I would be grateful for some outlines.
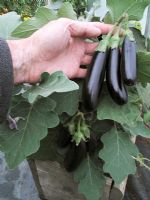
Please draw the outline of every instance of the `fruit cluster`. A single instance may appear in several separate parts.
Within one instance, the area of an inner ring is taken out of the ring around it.
[[[64,165],[68,172],[74,171],[81,163],[87,156],[93,154],[97,149],[102,147],[101,141],[97,134],[93,133],[91,129],[86,120],[85,115],[89,113],[94,113],[93,111],[96,107],[98,103],[104,81],[106,81],[108,92],[111,97],[116,104],[120,105],[124,105],[128,100],[128,94],[125,85],[132,86],[136,83],[137,79],[136,48],[136,43],[132,31],[128,29],[120,37],[120,29],[118,26],[114,26],[115,32],[111,31],[108,35],[101,39],[100,44],[97,50],[94,54],[90,65],[89,66],[87,75],[84,82],[83,93],[83,106],[81,110],[90,111],[85,113],[79,112],[74,116],[72,118],[66,126],[61,129],[58,139],[58,148],[67,148],[64,159]]]
[[[95,150],[96,150],[100,143],[99,139],[97,134],[92,133],[87,141],[81,140],[79,144],[77,145],[75,141],[72,141],[72,137],[70,133],[67,128],[63,127],[61,127],[61,128],[57,142],[57,146],[62,149],[66,149],[66,151],[64,157],[64,165],[65,169],[69,172],[76,170],[83,160],[86,158],[87,154],[91,155],[94,154]]]
[[[109,94],[115,103],[119,105],[123,105],[123,104],[127,103],[128,99],[127,89],[126,91],[125,85],[129,86],[133,86],[136,82],[137,78],[136,53],[136,43],[132,32],[129,29],[124,35],[123,39],[120,37],[119,32],[110,37],[105,37],[100,43],[100,51],[96,51],[94,55],[91,63],[88,69],[88,73],[85,80],[84,89],[83,99],[84,97],[85,107],[89,110],[95,109],[98,103],[102,88],[103,83],[105,79],[105,73],[106,75],[106,82]]]

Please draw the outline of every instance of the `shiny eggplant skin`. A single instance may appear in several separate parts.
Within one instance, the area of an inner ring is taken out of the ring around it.
[[[135,41],[131,41],[128,36],[126,36],[123,43],[122,54],[122,71],[124,83],[129,86],[135,85],[137,78],[137,67],[136,50],[136,43]]]
[[[87,76],[85,80],[83,92],[83,96],[85,108],[88,110],[93,110],[96,108],[98,101],[99,96],[102,88],[103,80],[104,82],[105,72],[105,68],[107,56],[107,52],[100,52],[96,51],[94,54],[93,58],[89,67],[88,70]]]
[[[73,142],[71,143],[69,148],[65,156],[64,161],[64,165],[66,169],[68,172],[72,172],[77,169],[86,156],[87,152],[86,154],[86,145],[84,141],[81,141],[78,146],[74,143],[76,142]]]
[[[118,105],[122,105],[128,102],[128,97],[126,89],[122,80],[121,71],[120,66],[121,68],[120,61],[120,49],[118,48],[113,48],[115,49],[110,49],[109,56],[109,60],[106,69],[106,81],[108,90],[110,95],[114,102],[118,104]]]

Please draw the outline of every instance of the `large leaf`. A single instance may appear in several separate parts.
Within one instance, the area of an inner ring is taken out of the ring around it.
[[[133,28],[131,28],[132,31],[134,35],[136,41],[137,47],[137,51],[144,51],[142,52],[146,51],[145,40],[144,36],[142,35],[140,30]]]
[[[144,87],[140,84],[137,84],[136,87],[138,94],[143,104],[145,104],[149,109],[150,107],[150,84],[147,84],[146,87]]]
[[[22,95],[26,98],[27,98],[30,103],[32,103],[36,100],[38,96],[47,97],[54,93],[55,92],[62,93],[76,90],[79,88],[77,84],[74,82],[68,79],[62,72],[58,71],[50,75],[46,72],[41,75],[41,83],[34,86],[33,86]]]
[[[137,126],[131,127],[130,127],[127,125],[123,125],[124,130],[127,131],[134,136],[138,136],[139,135],[146,138],[150,138],[150,130],[146,125],[145,126],[143,122],[139,122],[135,125]]]
[[[134,159],[133,160],[132,156],[137,156],[139,152],[138,151],[136,145],[132,143],[127,133],[118,132],[114,127],[112,130],[102,136],[101,140],[102,140],[104,146],[102,150],[100,151],[99,156],[99,157],[105,161],[103,168],[105,172],[110,173],[110,174],[115,182],[118,184],[122,182],[129,174],[134,174],[136,171],[136,167]]]
[[[150,83],[150,52],[139,52],[137,57],[138,71],[138,80],[142,83]]]
[[[0,16],[0,37],[5,38],[3,39],[8,39],[10,36],[12,31],[21,23],[21,19],[19,15],[15,12],[10,12],[6,14]]]
[[[127,12],[129,16],[129,20],[140,20],[142,18],[144,10],[150,3],[150,0],[127,0],[123,1],[117,0],[107,0],[107,5],[109,9],[109,13],[111,17],[111,22],[113,23],[125,12]]]
[[[36,16],[28,20],[23,22],[12,32],[12,36],[15,37],[20,38],[24,38],[29,36],[43,26],[49,22],[49,21],[57,19],[57,15],[54,11],[49,9],[45,7],[40,7],[37,11],[35,15]]]
[[[92,120],[91,128],[92,132],[96,133],[97,134],[102,135],[102,134],[107,132],[113,127],[114,123],[113,121],[109,120],[94,120],[93,122]]]
[[[41,139],[40,146],[40,147],[38,151],[34,154],[29,157],[29,159],[32,158],[32,159],[43,160],[47,160],[56,161],[63,164],[63,156],[62,152],[61,155],[58,150],[57,142],[59,134],[59,130],[60,130],[59,128],[55,128],[53,129],[49,129],[49,131],[47,137],[45,137],[42,141]]]
[[[73,91],[64,93],[55,93],[49,97],[52,99],[56,102],[56,105],[55,112],[59,114],[60,115],[64,112],[71,116],[75,114],[77,112],[79,103],[79,91],[77,90]]]
[[[58,17],[61,18],[59,17],[64,17],[69,18],[75,20],[77,19],[76,13],[74,11],[72,5],[68,2],[64,2],[66,3],[63,3],[61,7],[58,11]]]
[[[12,32],[12,36],[15,37],[20,38],[24,38],[29,36],[36,31],[46,24],[50,21],[55,20],[61,17],[64,17],[72,19],[77,19],[76,14],[73,9],[72,5],[70,3],[66,2],[65,4],[64,2],[58,11],[58,12],[48,8],[44,7],[40,7],[37,11],[34,17],[26,21],[25,21]]]
[[[105,184],[105,180],[102,171],[101,166],[97,166],[88,156],[87,159],[83,161],[81,165],[79,167],[74,173],[74,177],[75,179],[79,184],[78,189],[79,193],[84,194],[87,200],[99,200],[102,195]]]
[[[120,106],[114,103],[108,95],[107,96],[103,96],[100,100],[100,102],[97,109],[97,116],[99,120],[101,120],[108,119],[113,120],[121,124],[128,124],[130,126],[134,126],[137,121],[141,120],[140,115],[140,111],[138,107],[134,104],[129,102],[126,104],[122,106]]]
[[[3,123],[0,127],[0,148],[5,154],[7,162],[10,168],[14,168],[15,167],[22,162],[25,158],[31,154],[35,153],[39,148],[40,146],[40,140],[47,136],[48,130],[48,128],[52,128],[57,126],[59,122],[59,118],[58,117],[53,110],[54,110],[56,105],[54,101],[49,99],[41,99],[32,105],[28,103],[28,102],[16,100],[16,104],[14,105],[13,106],[11,112],[14,117],[19,117],[23,118],[19,120],[18,125],[18,129],[20,130],[12,130],[8,128],[8,124]]]

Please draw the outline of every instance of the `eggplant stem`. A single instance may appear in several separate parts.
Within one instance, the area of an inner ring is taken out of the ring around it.
[[[118,25],[120,25],[120,24],[123,20],[128,18],[128,14],[127,13],[123,13],[123,14],[117,21],[114,25],[113,29],[110,31],[106,37],[108,36],[109,39],[111,37],[113,32],[114,32],[117,27],[118,29]]]
[[[109,41],[112,35],[116,28],[118,28],[118,24],[119,26],[121,22],[128,17],[128,14],[127,13],[123,13],[123,14],[117,21],[114,25],[112,29],[103,40],[101,40],[97,48],[97,51],[106,52],[107,49],[109,44]]]

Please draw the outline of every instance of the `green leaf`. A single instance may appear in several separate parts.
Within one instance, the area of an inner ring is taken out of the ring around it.
[[[138,73],[138,80],[142,83],[149,83],[150,81],[150,52],[139,52],[137,56]]]
[[[126,123],[126,125],[123,125],[124,130],[129,132],[131,135],[136,136],[140,135],[141,136],[146,138],[150,138],[150,129],[146,126],[145,126],[143,122],[139,122],[135,124],[137,125],[133,127],[129,127]]]
[[[120,106],[114,103],[108,95],[107,96],[103,96],[101,99],[97,109],[97,116],[99,120],[109,119],[117,122],[121,124],[127,124],[130,126],[134,126],[136,122],[142,120],[140,117],[141,114],[139,109],[137,105],[134,104],[129,102],[126,104],[122,106]]]
[[[53,129],[49,129],[48,134],[42,141],[41,139],[40,146],[40,147],[38,151],[34,154],[29,157],[29,159],[32,158],[30,159],[45,160],[56,161],[63,164],[63,154],[60,154],[58,151],[57,141],[59,133],[59,128],[55,128]]]
[[[144,87],[140,84],[137,84],[136,87],[137,91],[139,96],[142,101],[143,105],[144,103],[149,109],[150,107],[150,84],[147,84],[146,87]]]
[[[60,17],[64,17],[69,18],[74,20],[78,19],[77,18],[75,11],[74,11],[71,3],[67,2],[66,2],[64,3],[63,3],[61,7],[58,11],[58,16]]]
[[[79,99],[79,91],[77,90],[73,91],[64,93],[55,93],[50,96],[51,100],[52,98],[56,103],[56,105],[55,112],[59,114],[60,115],[64,112],[71,116],[72,116],[78,111]]]
[[[94,133],[102,135],[100,134],[107,132],[111,129],[114,124],[114,122],[110,120],[94,120],[91,125],[91,129]]]
[[[144,118],[143,119],[145,123],[146,123],[150,122],[150,111],[148,111],[148,112],[144,114]],[[150,130],[149,129],[149,131],[150,131]]]
[[[2,37],[4,39],[9,39],[12,31],[21,23],[21,19],[19,15],[15,12],[10,12],[6,14],[0,16],[0,37]]]
[[[54,111],[56,105],[54,101],[53,100],[45,99],[41,99],[32,105],[27,102],[18,99],[15,104],[12,105],[12,108],[11,113],[13,117],[21,117],[17,124],[19,130],[12,130],[8,128],[8,124],[3,123],[0,127],[0,148],[5,154],[6,160],[10,168],[14,168],[19,164],[28,156],[34,153],[39,149],[40,145],[40,140],[44,138],[48,133],[48,128],[52,128],[57,126],[59,122],[59,119],[57,115]]]
[[[119,132],[115,129],[113,128],[112,130],[107,133],[103,135],[101,139],[103,143],[104,147],[100,152],[99,155],[100,158],[104,160],[105,163],[104,164],[103,168],[106,173],[110,173],[110,174],[114,181],[118,184],[122,182],[129,174],[134,174],[136,171],[136,165],[134,159],[131,157],[134,156],[136,157],[139,153],[135,144],[132,143],[129,137],[129,135],[123,132]]]
[[[131,29],[134,35],[137,46],[137,51],[144,51],[142,52],[146,51],[145,40],[144,36],[140,33],[142,32],[137,29],[133,28]]]
[[[107,0],[107,4],[109,11],[109,16],[111,16],[111,22],[113,22],[113,23],[125,12],[127,12],[129,16],[129,20],[140,20],[142,18],[144,10],[150,3],[150,0],[127,0],[123,1],[117,0]]]
[[[84,194],[87,200],[99,200],[102,195],[105,184],[105,180],[102,171],[102,169],[98,166],[88,157],[84,160],[79,167],[74,173],[74,177],[77,182],[79,182],[78,189],[79,193]]]
[[[13,91],[13,96],[16,95],[21,92],[21,91],[23,87],[23,85],[22,84],[18,84],[14,86]]]
[[[58,71],[50,75],[46,72],[41,75],[41,83],[31,87],[30,89],[23,94],[23,97],[27,98],[30,103],[32,103],[36,100],[38,96],[47,97],[54,93],[54,92],[61,93],[77,90],[79,88],[77,84],[74,82],[68,79],[62,72]]]
[[[49,22],[49,21],[54,20],[58,18],[56,13],[52,10],[49,9],[45,7],[40,7],[37,11],[35,15],[35,17],[33,17],[30,19],[21,23],[12,33],[12,36],[15,37],[20,38],[24,38],[29,36],[36,31]]]

